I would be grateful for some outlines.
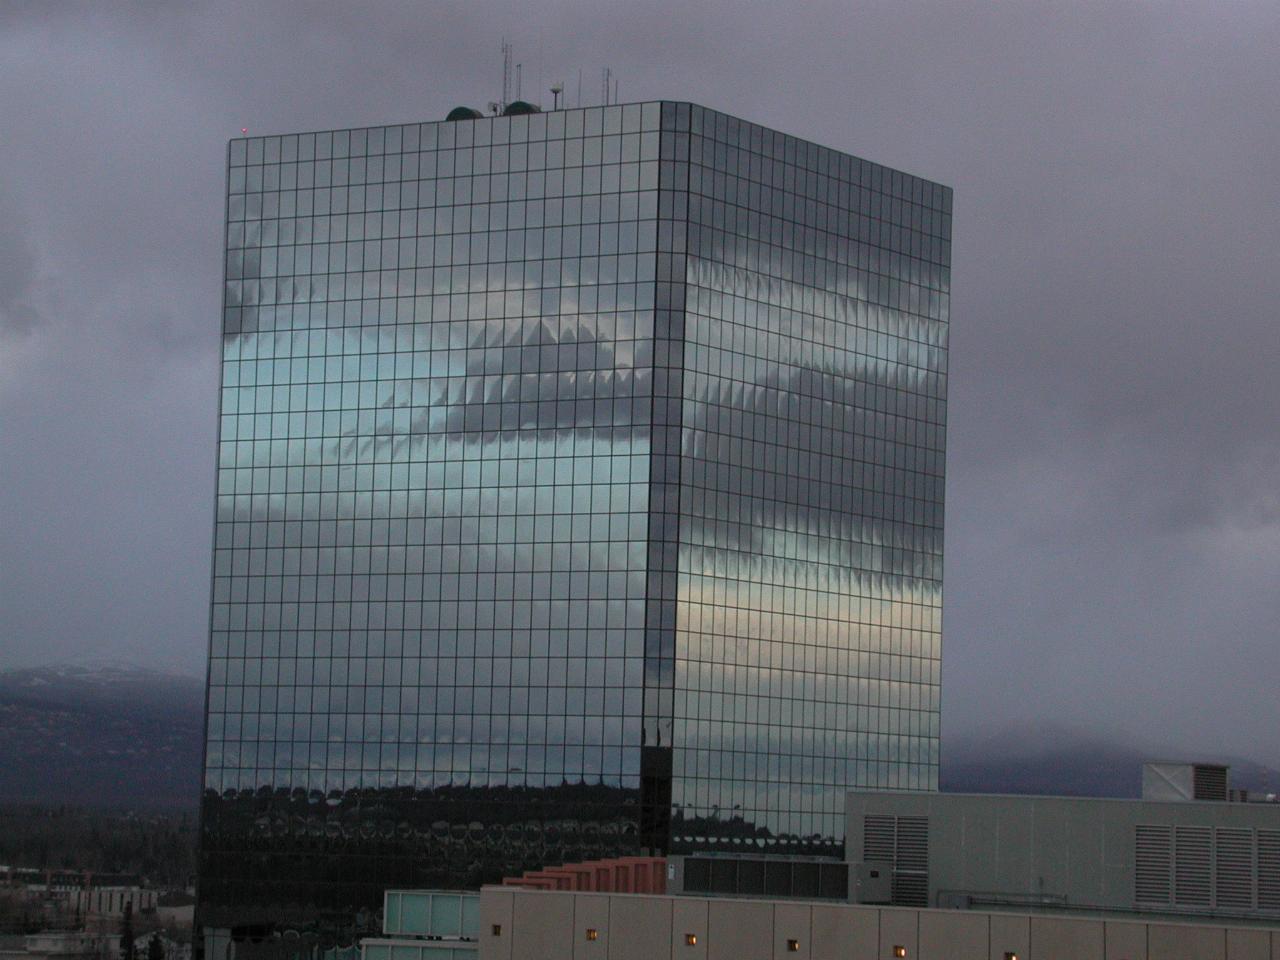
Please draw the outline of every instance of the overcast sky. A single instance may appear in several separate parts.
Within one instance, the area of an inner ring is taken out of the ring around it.
[[[1280,168],[1280,3],[1268,2],[768,3],[24,3],[6,0],[0,10],[0,668],[115,657],[190,673],[204,673],[212,510],[225,141],[247,126],[253,134],[438,119],[459,102],[480,106],[500,95],[502,35],[514,41],[528,98],[563,78],[569,100],[599,101],[601,67],[612,66],[623,99],[689,99],[955,187],[944,651],[943,744],[990,729],[1056,721],[1111,737],[1279,762],[1280,570]]]

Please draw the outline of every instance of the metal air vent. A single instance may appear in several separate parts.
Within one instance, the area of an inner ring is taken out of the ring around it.
[[[1257,832],[1257,905],[1260,910],[1280,911],[1280,830],[1260,829]]]
[[[1174,862],[1174,903],[1179,906],[1211,906],[1211,829],[1206,826],[1176,826],[1175,831]]]
[[[1215,832],[1215,864],[1214,903],[1217,908],[1229,908],[1250,909],[1254,908],[1254,839],[1252,830],[1245,828],[1218,828]]]
[[[894,905],[924,907],[928,905],[928,818],[921,816],[868,815],[863,819],[863,860],[869,863],[879,862],[892,864],[891,901]]]
[[[1167,905],[1171,899],[1172,831],[1169,826],[1137,825],[1135,835],[1135,902],[1140,904]]]

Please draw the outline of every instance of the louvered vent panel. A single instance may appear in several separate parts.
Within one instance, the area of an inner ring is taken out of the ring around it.
[[[1179,906],[1211,906],[1211,832],[1209,827],[1189,826],[1177,826],[1175,830],[1174,859],[1174,903]]]
[[[1261,829],[1257,831],[1257,876],[1258,880],[1257,905],[1260,910],[1280,911],[1280,831]]]
[[[876,862],[893,863],[895,846],[895,817],[883,815],[867,815],[864,820],[863,860],[867,862]]]
[[[1226,801],[1228,793],[1228,781],[1227,768],[1221,766],[1205,765],[1194,765],[1193,770],[1193,785],[1194,799],[1202,801]]]
[[[1254,905],[1253,851],[1254,847],[1253,830],[1240,828],[1220,828],[1215,831],[1215,907],[1222,908],[1252,909]]]
[[[928,907],[928,879],[925,875],[895,871],[892,876],[891,893],[891,903],[896,906],[919,907]]]
[[[1168,826],[1137,825],[1135,836],[1135,901],[1143,904],[1166,905],[1171,901],[1172,831]]]
[[[928,818],[915,816],[896,817],[895,867],[892,879],[892,902],[896,905],[918,907],[928,907]]]
[[[928,872],[928,821],[927,817],[904,816],[898,818],[895,864],[898,870],[924,873]]]

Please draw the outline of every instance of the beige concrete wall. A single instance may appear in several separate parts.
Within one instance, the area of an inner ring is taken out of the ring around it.
[[[1038,960],[1105,960],[1105,924],[1093,920],[1035,916],[1030,918],[1030,935],[1028,956],[1033,956]]]
[[[707,935],[708,901],[691,898],[672,898],[671,958],[683,960],[707,960]],[[692,936],[697,942],[691,945],[687,939]]]
[[[1106,960],[1147,960],[1147,925],[1139,922],[1119,921],[1105,921],[1104,926],[1104,933],[1106,952]]]
[[[727,900],[710,900],[708,914],[707,960],[771,960],[773,942],[773,904],[761,901]]]
[[[611,897],[606,894],[584,894],[574,897],[573,960],[608,960],[611,925]]]
[[[1226,960],[1226,942],[1225,929],[1218,927],[1199,927],[1181,924],[1149,924],[1148,929],[1148,960]]]
[[[775,905],[773,913],[773,939],[772,960],[814,960],[812,949],[812,905],[803,903],[786,903],[780,902]],[[797,949],[792,951],[788,945],[794,941]]]
[[[977,960],[987,956],[990,948],[990,920],[989,915],[966,911],[922,911],[919,916],[919,957],[945,956],[949,949],[958,956],[971,957]]]
[[[895,960],[894,947],[902,947],[908,960],[1003,960],[1011,952],[1021,960],[1280,960],[1280,928],[1229,928],[1208,923],[1146,923],[1141,921],[955,910],[929,910],[755,899],[710,898],[540,891],[486,887],[481,894],[479,960]]]
[[[878,957],[893,958],[897,947],[905,948],[907,958],[918,958],[918,923],[919,911],[894,908],[884,908],[880,910]]]
[[[609,960],[649,960],[666,956],[671,953],[673,942],[672,899],[664,897],[634,896],[626,897],[610,897]]]
[[[513,894],[500,888],[489,888],[481,898],[479,915],[480,921],[478,936],[482,953],[491,960],[511,960],[513,933]]]
[[[1023,915],[995,913],[990,916],[990,943],[989,956],[990,960],[1003,960],[1008,952],[1019,958],[1030,957],[1030,918]]]
[[[513,894],[513,903],[511,931],[511,960],[550,960],[554,957],[569,960],[573,955],[574,932],[573,913],[575,896],[550,891],[523,891]],[[481,939],[482,948],[486,941]]]
[[[1255,929],[1228,929],[1226,947],[1228,960],[1271,960],[1271,937],[1268,931]]]
[[[874,960],[878,957],[879,911],[841,904],[835,905],[812,905],[811,912],[812,947],[811,960],[828,960],[834,958],[853,960]]]

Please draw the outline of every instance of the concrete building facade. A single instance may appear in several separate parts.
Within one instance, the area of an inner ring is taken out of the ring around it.
[[[134,886],[94,886],[73,890],[68,893],[68,908],[83,916],[122,917],[128,908],[135,916],[145,911],[152,911],[157,907],[160,891]]]
[[[1186,917],[1265,918],[1280,922],[1280,805],[1268,803],[1180,802],[1110,799],[853,791],[847,796],[849,855],[858,900],[916,906],[1123,912]],[[871,872],[880,873],[889,883],[874,884]]]
[[[1280,928],[1062,916],[733,899],[534,891],[487,887],[481,891],[478,960],[1250,960],[1280,960]]]

